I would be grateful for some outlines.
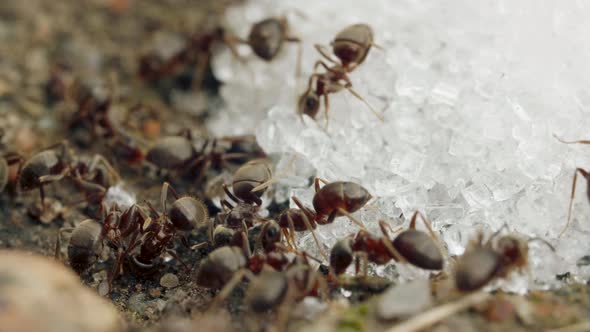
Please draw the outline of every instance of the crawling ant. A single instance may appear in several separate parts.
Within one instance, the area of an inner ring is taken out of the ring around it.
[[[192,172],[196,169],[198,179],[202,178],[210,168],[214,168],[219,169],[224,167],[229,160],[237,160],[249,157],[248,152],[229,152],[233,145],[250,138],[244,137],[227,137],[216,139],[206,139],[202,141],[200,146],[193,138],[191,133],[187,131],[184,135],[178,136],[170,136],[161,138],[149,149],[145,157],[147,161],[159,168],[184,173]]]
[[[249,45],[256,56],[265,61],[272,61],[279,53],[282,47],[285,42],[297,43],[298,47],[298,52],[296,68],[296,73],[300,73],[301,54],[302,56],[301,40],[297,37],[290,34],[288,20],[283,16],[281,17],[273,17],[265,19],[255,23],[250,30],[247,40],[237,39],[237,42]]]
[[[222,199],[220,202],[224,211],[219,213],[217,217],[218,222],[230,228],[241,228],[245,231],[256,223],[261,222],[265,222],[268,220],[259,216],[258,211],[262,202],[261,197],[265,188],[261,190],[255,191],[255,189],[272,182],[272,172],[265,160],[257,159],[246,163],[236,170],[233,176],[232,185],[232,191],[224,184],[223,189],[228,199]]]
[[[576,168],[574,173],[572,187],[569,204],[568,211],[567,223],[566,224],[559,234],[559,238],[564,234],[569,227],[571,221],[573,206],[575,195],[577,182],[577,178],[578,174],[583,176],[587,183],[587,196],[590,201],[590,172],[581,168]],[[554,137],[562,143],[567,144],[590,144],[590,140],[565,141],[558,137],[559,136],[554,135]]]
[[[395,239],[390,240],[387,230],[389,226],[382,219],[379,224],[383,237],[376,236],[365,230],[360,230],[356,235],[348,237],[336,243],[330,253],[330,269],[337,275],[343,274],[353,260],[354,256],[357,256],[356,272],[359,273],[359,256],[363,261],[363,276],[366,276],[367,261],[380,265],[387,264],[391,259],[403,263],[407,263],[426,270],[441,270],[443,266],[443,256],[435,235],[425,217],[420,212],[415,212],[407,229],[399,234]],[[415,229],[416,222],[418,215],[429,230],[430,236],[424,232]]]
[[[455,284],[458,290],[468,292],[477,290],[483,287],[491,281],[497,278],[505,278],[514,270],[522,272],[528,267],[528,243],[535,241],[540,241],[547,245],[554,252],[554,247],[546,241],[540,238],[531,238],[527,240],[513,234],[501,236],[496,241],[496,238],[507,225],[504,225],[501,229],[494,233],[485,243],[481,232],[476,239],[471,242],[463,255],[458,260],[454,272]]]
[[[283,265],[280,269],[265,267],[263,266],[259,273],[254,273],[247,269],[243,268],[235,272],[232,277],[218,294],[211,307],[215,307],[221,303],[245,277],[251,281],[244,297],[244,302],[246,306],[254,314],[266,314],[270,310],[277,308],[286,308],[288,303],[293,303],[302,299],[307,296],[314,296],[327,297],[327,285],[323,276],[316,270],[312,268],[305,253],[299,253],[290,263]],[[281,325],[288,316],[287,312],[278,312],[278,321]]]
[[[93,192],[99,196],[101,200],[108,187],[112,184],[107,173],[112,174],[117,182],[120,178],[118,174],[103,156],[96,154],[89,162],[73,156],[67,141],[62,142],[35,154],[24,163],[19,173],[19,181],[21,189],[25,191],[29,191],[35,189],[39,189],[41,199],[41,203],[44,207],[45,201],[44,185],[51,182],[59,181],[65,177],[69,177],[86,192]]]
[[[233,194],[238,198],[247,203],[254,203],[258,205],[262,205],[261,197],[264,191],[264,190],[254,190],[272,180],[272,172],[269,166],[265,160],[258,159],[247,162],[236,170],[233,176],[232,186]]]
[[[265,61],[272,61],[279,53],[285,42],[298,43],[297,73],[299,73],[302,52],[300,39],[290,34],[287,19],[283,17],[271,17],[255,23],[252,27],[246,40],[237,37],[222,27],[218,27],[207,32],[195,34],[191,36],[187,46],[165,61],[154,54],[149,54],[140,58],[139,73],[140,78],[146,81],[154,81],[177,72],[182,68],[196,62],[196,72],[193,81],[197,90],[200,89],[211,54],[211,49],[215,43],[224,43],[236,58],[243,61],[236,48],[237,43],[249,45],[255,55]]]
[[[125,255],[130,257],[130,267],[136,274],[146,276],[154,273],[160,265],[160,256],[165,252],[176,258],[188,271],[188,267],[171,247],[172,241],[175,237],[180,237],[181,241],[188,248],[188,241],[180,233],[191,231],[208,221],[208,212],[206,206],[198,200],[189,196],[180,197],[169,183],[165,182],[162,187],[160,201],[164,212],[158,212],[148,201],[148,206],[151,211],[149,219],[140,214],[129,224],[133,231],[128,232],[130,239],[128,245],[117,245],[119,253],[114,267],[113,280],[119,270]],[[168,210],[167,206],[167,194],[169,190],[176,199]],[[138,252],[134,253],[134,248],[138,248]],[[147,223],[148,219],[152,222]]]
[[[339,32],[331,43],[334,53],[339,60],[334,59],[324,50],[324,46],[316,44],[315,48],[322,56],[332,64],[331,67],[321,60],[317,61],[314,66],[314,73],[310,76],[307,89],[300,97],[298,103],[298,113],[301,115],[305,114],[315,119],[320,107],[320,98],[323,96],[326,119],[326,126],[328,122],[329,102],[329,94],[336,93],[344,89],[348,90],[352,95],[361,101],[383,122],[382,116],[375,111],[352,87],[352,83],[347,74],[351,72],[364,61],[372,46],[374,46],[372,29],[367,24],[354,24]],[[319,73],[315,72],[320,65],[325,69],[325,73]]]
[[[338,181],[330,183],[317,177],[314,182],[315,192],[313,199],[314,212],[310,209],[303,206],[298,199],[292,198],[302,211],[307,211],[303,214],[313,215],[314,221],[321,225],[332,223],[336,217],[342,216],[346,216],[360,227],[364,229],[366,228],[361,222],[351,215],[364,206],[372,197],[370,193],[365,188],[358,184],[352,182]],[[320,181],[326,184],[320,189]]]

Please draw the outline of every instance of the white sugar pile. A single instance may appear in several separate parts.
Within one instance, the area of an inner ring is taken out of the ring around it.
[[[538,287],[555,283],[555,275],[567,272],[580,279],[590,276],[589,254],[590,205],[584,193],[586,185],[580,180],[572,225],[560,240],[558,235],[565,223],[574,167],[590,166],[590,145],[564,145],[554,138],[553,133],[568,139],[590,139],[590,40],[586,37],[590,28],[590,3],[579,1],[496,0],[492,1],[400,1],[378,0],[299,1],[250,0],[242,7],[233,8],[226,15],[227,25],[245,39],[252,24],[264,18],[287,14],[293,33],[304,41],[303,76],[295,80],[296,44],[286,44],[278,58],[269,63],[256,59],[245,46],[239,50],[248,58],[246,67],[225,51],[214,57],[214,72],[225,83],[221,92],[225,105],[209,126],[217,134],[241,134],[255,131],[260,144],[268,152],[283,155],[277,172],[285,174],[275,197],[283,200],[294,194],[310,205],[313,194],[308,178],[315,175],[331,181],[350,180],[363,184],[375,197],[366,208],[355,214],[377,232],[377,220],[386,219],[397,225],[407,221],[415,210],[425,212],[446,243],[451,254],[460,254],[477,229],[490,233],[507,223],[512,231],[547,239],[558,249],[555,255],[541,245],[531,243],[531,268]],[[296,111],[296,100],[305,88],[314,63],[320,56],[313,48],[314,43],[328,44],[334,35],[349,24],[366,22],[374,29],[376,43],[384,50],[373,48],[365,62],[350,75],[355,89],[386,118],[382,123],[359,101],[345,90],[330,96],[330,122],[326,130],[322,114],[316,122],[307,117],[302,122]],[[318,227],[318,232],[326,250],[338,239],[357,230],[356,226],[343,217],[331,225]],[[515,278],[507,288],[521,292],[527,287],[525,278]],[[302,236],[301,246],[317,255],[311,236]],[[402,274],[408,278],[417,272],[404,268]],[[377,272],[386,273],[392,269],[380,267]]]

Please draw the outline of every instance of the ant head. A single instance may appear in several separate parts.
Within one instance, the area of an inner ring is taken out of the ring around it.
[[[514,235],[507,235],[499,238],[496,243],[495,247],[498,253],[502,255],[503,260],[508,264],[518,266],[522,266],[526,265],[527,261],[528,253],[528,242]]]
[[[314,92],[310,90],[301,97],[299,104],[299,110],[300,114],[305,114],[309,116],[314,119],[315,119],[320,107],[320,99],[319,95]]]

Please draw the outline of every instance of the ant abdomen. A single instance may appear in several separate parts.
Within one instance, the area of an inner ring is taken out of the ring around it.
[[[441,251],[432,238],[424,232],[413,229],[408,229],[397,236],[392,242],[395,249],[411,264],[423,269],[432,270],[442,270],[444,261]]]
[[[317,221],[322,220],[324,216],[328,218],[327,222],[331,222],[336,217],[344,214],[339,210],[343,210],[348,213],[352,213],[355,212],[364,206],[372,197],[366,189],[360,185],[352,182],[338,181],[327,184],[316,193],[313,199],[313,205],[317,215]]]

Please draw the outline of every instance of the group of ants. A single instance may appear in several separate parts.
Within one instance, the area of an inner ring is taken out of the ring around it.
[[[143,277],[155,275],[168,263],[167,256],[173,257],[188,271],[194,270],[175,252],[179,245],[189,250],[208,248],[209,254],[198,263],[192,274],[194,282],[202,287],[220,290],[213,303],[219,304],[245,279],[250,282],[243,301],[250,310],[261,313],[308,296],[328,298],[331,290],[338,287],[340,278],[353,263],[357,278],[366,278],[368,263],[384,265],[393,261],[429,271],[443,271],[446,260],[453,260],[452,279],[460,292],[471,292],[482,288],[493,280],[506,277],[513,271],[527,268],[528,242],[539,239],[553,249],[546,241],[538,238],[524,238],[515,234],[503,234],[504,227],[485,239],[481,232],[468,244],[463,256],[450,258],[426,217],[419,212],[414,213],[407,228],[394,229],[387,221],[379,221],[380,234],[371,233],[353,214],[364,207],[372,198],[368,190],[359,184],[345,181],[328,182],[317,177],[314,182],[315,194],[310,206],[296,197],[291,197],[297,208],[287,208],[278,215],[266,217],[260,216],[263,194],[277,180],[268,161],[250,145],[243,146],[244,137],[226,137],[198,142],[188,131],[178,135],[159,138],[146,152],[130,145],[120,144],[128,159],[145,161],[159,169],[179,173],[193,173],[199,179],[212,169],[222,168],[231,162],[244,161],[234,173],[231,185],[222,185],[225,197],[220,201],[221,211],[211,218],[206,205],[198,198],[180,194],[166,181],[161,188],[159,208],[146,201],[126,207],[105,203],[105,196],[109,188],[120,182],[120,175],[104,156],[98,154],[91,158],[80,157],[73,153],[67,141],[48,147],[26,159],[16,152],[4,152],[0,161],[0,193],[9,181],[9,166],[18,164],[17,186],[23,191],[38,190],[43,208],[46,200],[44,185],[69,178],[84,194],[88,204],[98,207],[100,217],[84,220],[72,228],[60,228],[56,243],[56,258],[60,256],[60,240],[65,232],[71,232],[66,254],[70,267],[80,274],[90,270],[97,262],[105,246],[110,248],[112,263],[108,277],[109,293],[115,280],[125,271]],[[240,40],[220,29],[193,37],[185,50],[165,62],[148,55],[140,61],[140,76],[147,80],[160,79],[195,58],[200,65],[207,60],[212,43],[222,41],[232,48],[236,42],[249,44],[256,55],[265,60],[273,60],[284,42],[300,42],[298,38],[289,35],[286,18],[270,18],[255,24],[247,40]],[[320,106],[320,96],[324,98],[326,113],[328,108],[328,95],[345,88],[360,98],[352,89],[347,74],[364,61],[373,43],[373,32],[367,24],[356,24],[343,29],[332,41],[334,60],[321,45],[315,47],[333,66],[318,61],[315,67],[322,66],[326,72],[312,74],[307,90],[299,99],[300,113],[315,117]],[[101,129],[103,134],[118,137],[122,135],[108,117],[109,103],[94,97],[88,90],[77,89],[74,99],[79,107],[71,126],[81,125],[90,130]],[[359,226],[359,231],[338,241],[326,255],[314,231],[323,225],[341,221],[343,216]],[[296,234],[310,231],[323,260],[298,249]],[[206,225],[208,241],[190,244],[189,234]],[[577,168],[571,198],[573,202],[577,173],[582,174],[590,184],[589,172]],[[50,90],[64,93],[53,76]],[[417,221],[422,221],[427,231],[416,229]],[[204,70],[197,65],[197,77]],[[169,204],[169,193],[175,199]]]

